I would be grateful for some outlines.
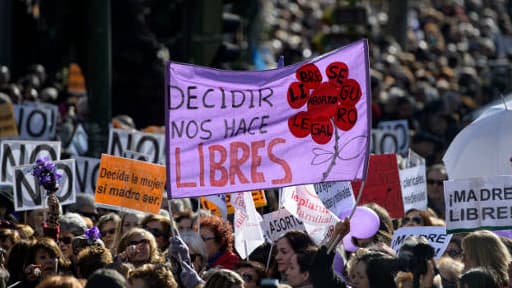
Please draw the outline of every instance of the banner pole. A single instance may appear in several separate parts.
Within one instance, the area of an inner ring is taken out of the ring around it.
[[[249,261],[249,255],[247,245],[247,240],[244,240],[244,248],[246,256],[246,261]]]
[[[201,223],[200,225],[201,217],[200,219],[201,215],[201,199],[199,196],[198,201],[197,218],[197,224],[198,222],[197,227],[198,227],[197,231],[197,233],[200,237],[200,233]]]
[[[359,189],[358,195],[356,201],[348,218],[349,222],[350,221],[354,214],[362,195],[363,190],[365,182],[365,180],[362,180],[361,185]],[[332,252],[342,239],[340,235],[336,235],[336,236],[332,242],[328,243],[328,250],[327,252],[328,254]],[[343,221],[343,219],[339,219],[342,221]]]
[[[265,273],[268,273],[269,268],[272,254],[274,243],[274,241],[271,242],[271,243],[269,252],[266,264]]]
[[[173,214],[171,203],[172,203],[172,199],[168,199],[168,209],[171,226],[171,237],[174,237],[179,236],[179,233],[175,226]]]

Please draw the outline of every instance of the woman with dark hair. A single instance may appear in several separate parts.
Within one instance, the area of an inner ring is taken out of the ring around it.
[[[18,282],[10,287],[34,287],[43,280],[51,276],[57,275],[59,271],[65,269],[65,264],[63,261],[63,256],[57,244],[53,239],[47,238],[40,238],[30,246],[24,262],[23,273],[24,273],[22,281]]]
[[[291,285],[294,288],[308,288],[313,286],[310,275],[310,270],[313,263],[313,260],[317,252],[315,248],[311,248],[297,252],[291,258],[291,260],[285,273],[287,281],[287,284]]]
[[[416,209],[412,208],[414,209],[409,209],[405,214],[404,218],[402,218],[401,223],[401,227],[406,227],[427,226],[432,226],[432,222],[431,220],[428,212]]]
[[[395,288],[396,286],[394,279],[395,275],[398,271],[395,258],[387,254],[377,251],[370,250],[365,248],[359,248],[348,263],[349,280],[352,288],[375,288],[380,287]]]
[[[233,269],[240,260],[239,256],[233,252],[233,236],[232,229],[229,222],[224,222],[222,218],[214,216],[200,218],[200,235],[206,246],[208,257],[208,265],[210,268],[219,267],[217,268]]]
[[[316,248],[317,246],[309,236],[309,235],[302,231],[289,231],[279,238],[276,242],[276,247],[277,253],[275,258],[277,265],[278,271],[281,273],[285,273],[289,267],[291,259],[295,253],[304,250],[311,248]]]
[[[483,267],[477,267],[469,270],[459,277],[459,286],[457,287],[464,288],[499,288],[501,287],[497,278],[492,272],[488,270]]]

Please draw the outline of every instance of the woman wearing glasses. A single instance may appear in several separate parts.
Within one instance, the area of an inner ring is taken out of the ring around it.
[[[159,252],[154,236],[146,230],[139,228],[134,228],[126,233],[121,239],[117,250],[119,253],[116,258],[116,261],[130,262],[132,264],[137,267],[147,264],[157,264],[162,263],[162,258]]]
[[[202,239],[205,243],[208,256],[208,266],[211,268],[218,267],[216,268],[234,269],[235,265],[240,261],[240,257],[233,252],[233,231],[228,221],[224,222],[222,218],[215,216],[210,216],[200,218],[200,234]]]
[[[74,237],[83,235],[87,227],[85,223],[80,215],[76,213],[67,213],[59,217],[60,231],[59,243],[59,247],[65,259],[69,259],[73,264],[76,260],[73,253],[72,245],[72,241]]]
[[[117,214],[113,213],[109,213],[100,217],[97,224],[101,234],[101,240],[103,241],[106,248],[114,252],[114,243],[116,231],[116,228],[121,220]]]
[[[405,214],[404,218],[402,218],[401,223],[401,227],[407,227],[426,226],[432,226],[432,222],[429,215],[426,211],[423,211],[415,209],[409,209]]]

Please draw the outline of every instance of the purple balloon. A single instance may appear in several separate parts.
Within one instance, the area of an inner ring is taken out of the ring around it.
[[[343,243],[345,251],[352,252],[356,251],[359,247],[357,247],[352,241],[352,237],[354,236],[350,233],[343,238]]]
[[[380,225],[380,220],[377,214],[371,209],[366,207],[358,206],[355,211],[354,215],[350,220],[350,234],[354,237],[361,239],[369,238],[373,236],[378,232]],[[338,216],[342,220],[349,216],[351,211],[344,211]]]
[[[343,258],[338,254],[340,253],[335,253],[334,259],[333,262],[333,270],[339,277],[343,278],[344,262]]]

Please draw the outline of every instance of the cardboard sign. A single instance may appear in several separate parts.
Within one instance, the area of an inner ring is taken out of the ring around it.
[[[434,248],[435,254],[434,258],[439,259],[444,253],[453,235],[446,233],[446,228],[437,226],[423,226],[421,227],[403,227],[396,230],[394,232],[391,244],[391,246],[397,253],[405,240],[410,236],[422,236],[426,238],[431,246]]]
[[[415,167],[404,169],[399,171],[401,187],[403,203],[404,207],[404,212],[414,208],[420,210],[427,210],[427,203],[426,170],[425,165],[420,165]]]
[[[374,202],[384,207],[389,213],[392,218],[402,218],[404,215],[404,209],[401,192],[401,186],[397,161],[396,154],[386,154],[382,155],[371,155],[369,165],[368,174],[359,204]],[[352,188],[357,198],[361,182],[352,182]]]
[[[263,215],[263,221],[261,222],[261,226],[265,235],[266,241],[271,243],[279,239],[283,235],[287,232],[295,230],[305,231],[304,223],[292,215],[285,209],[281,209],[276,211],[269,213]]]
[[[339,215],[343,212],[352,209],[355,204],[355,200],[351,184],[350,182],[331,182],[327,183],[320,183],[314,185],[315,191],[319,197],[322,201],[326,208],[333,212],[335,215]]]
[[[148,162],[155,163],[165,164],[165,136],[161,134],[157,134],[145,133],[137,131],[131,131],[120,129],[111,128],[109,132],[108,153],[111,155],[124,157],[124,152],[128,150],[129,151],[136,152],[149,157]]]
[[[82,124],[78,124],[76,127],[71,140],[65,149],[68,152],[72,155],[76,157],[83,155],[88,151],[88,135],[84,128]]]
[[[101,158],[99,173],[96,189],[95,198],[97,205],[108,208],[118,210],[128,209],[142,211],[148,213],[158,214],[161,206],[163,192],[165,187],[165,166],[103,154]]]
[[[370,150],[372,154],[396,154],[399,150],[399,138],[398,131],[393,130],[371,129],[371,143]]]
[[[398,147],[398,151],[393,153],[395,153],[403,155],[407,155],[409,147],[409,129],[407,120],[396,120],[392,121],[382,121],[378,123],[378,128],[387,131],[396,131],[397,133]]]
[[[29,141],[5,140],[0,143],[0,184],[12,185],[14,182],[14,167],[34,163],[39,157],[48,157],[50,160],[55,161],[60,159],[60,152],[61,146],[59,141]]]
[[[87,157],[76,157],[76,179],[75,183],[77,192],[81,193],[85,193],[89,194],[94,195],[96,189],[96,185],[98,177],[100,163],[100,159]]]
[[[56,105],[39,103],[24,102],[22,105],[14,104],[14,112],[19,134],[18,139],[23,140],[47,140],[54,139],[56,135],[56,131],[58,112],[58,108]]]
[[[167,66],[166,128],[168,165],[168,198],[182,198],[323,182],[348,181],[365,178],[369,152],[370,114],[370,103],[368,45],[367,40],[361,40],[314,59],[277,69],[262,71],[227,71],[171,62]]]
[[[18,131],[14,113],[13,106],[11,103],[0,103],[0,138],[12,137],[18,135]]]
[[[466,232],[483,229],[490,230],[503,230],[512,228],[512,200],[512,176],[496,176],[492,177],[486,177],[444,181],[445,201],[446,208],[445,213],[446,224],[448,233],[453,233]]]
[[[15,182],[13,186],[15,211],[21,211],[39,209],[46,207],[46,198],[42,196],[46,195],[46,191],[38,184],[36,179],[32,174],[33,164],[25,165],[14,167]],[[63,175],[59,184],[60,188],[56,195],[58,198],[61,205],[66,205],[74,203],[76,198],[75,181],[76,177],[75,172],[75,159],[65,159],[67,160],[54,161],[58,171]]]

